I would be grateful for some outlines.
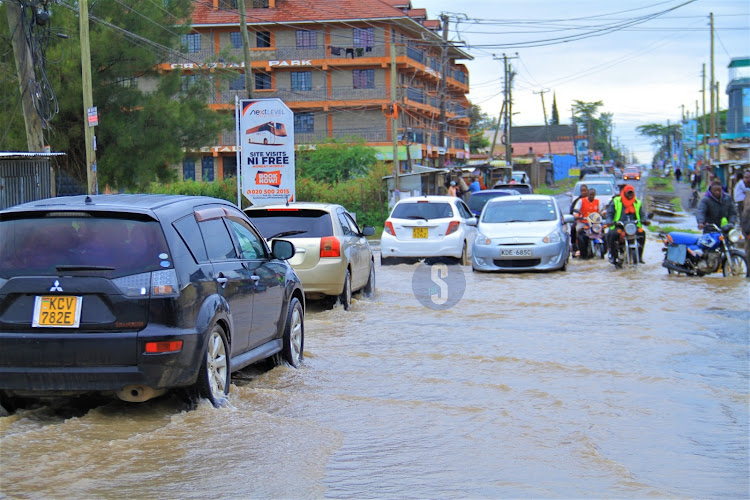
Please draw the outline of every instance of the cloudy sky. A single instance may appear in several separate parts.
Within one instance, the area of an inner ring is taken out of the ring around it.
[[[638,135],[635,129],[640,124],[673,122],[681,120],[683,108],[693,116],[698,102],[701,107],[702,65],[706,64],[706,89],[710,82],[710,13],[714,13],[714,73],[720,87],[720,106],[726,110],[727,67],[732,57],[750,56],[750,0],[627,0],[620,2],[604,2],[600,0],[473,0],[466,2],[451,0],[414,0],[412,6],[427,8],[429,18],[436,19],[442,12],[451,15],[450,40],[466,42],[466,50],[476,59],[466,63],[470,73],[470,101],[495,117],[502,107],[502,62],[498,60],[504,53],[517,58],[512,61],[516,74],[514,86],[514,125],[544,124],[539,90],[550,90],[544,96],[549,118],[553,92],[556,96],[561,122],[570,123],[572,101],[603,102],[602,111],[614,113],[614,135],[625,150],[633,151],[641,163],[651,161],[653,150],[649,140]],[[707,93],[706,112],[710,108]]]

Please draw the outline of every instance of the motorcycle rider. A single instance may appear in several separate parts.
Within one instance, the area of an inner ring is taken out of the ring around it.
[[[736,224],[737,220],[737,209],[735,204],[731,197],[723,191],[723,186],[719,180],[714,180],[705,196],[699,201],[696,217],[698,228],[708,232],[712,231],[705,226],[713,224],[720,228],[727,223]]]
[[[610,262],[615,262],[618,245],[619,235],[615,227],[616,222],[628,220],[635,220],[639,230],[637,234],[637,239],[639,246],[639,262],[644,263],[642,256],[645,244],[646,237],[645,233],[642,229],[642,225],[650,225],[650,221],[647,219],[642,202],[636,196],[634,187],[628,184],[623,187],[620,196],[613,197],[606,210],[607,224],[611,228],[606,236],[607,247],[610,253]]]
[[[596,199],[596,190],[592,188],[588,190],[588,196],[581,200],[580,206],[577,217],[578,221],[576,230],[577,234],[578,248],[580,252],[580,257],[583,259],[589,258],[588,251],[588,238],[586,234],[586,223],[588,216],[592,213],[600,211],[600,200]]]
[[[580,201],[588,197],[588,188],[586,184],[580,184],[580,195],[572,201],[570,208],[570,213],[572,216],[576,212],[580,210]],[[571,224],[570,235],[571,233],[571,240],[573,248],[573,255],[574,257],[579,255],[578,241],[577,236],[577,224]]]

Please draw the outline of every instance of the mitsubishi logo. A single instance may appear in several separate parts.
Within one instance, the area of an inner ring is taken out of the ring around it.
[[[55,280],[54,284],[53,285],[49,290],[51,292],[61,292],[64,290],[60,286],[59,280]]]

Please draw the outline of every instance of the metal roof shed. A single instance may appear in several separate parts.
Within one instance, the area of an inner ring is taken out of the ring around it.
[[[26,152],[0,152],[0,210],[22,203],[51,197],[55,195],[54,175],[50,162],[51,157],[64,155],[64,153]]]

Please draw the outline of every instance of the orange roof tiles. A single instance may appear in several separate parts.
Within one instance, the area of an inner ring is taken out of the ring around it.
[[[253,9],[249,7],[246,11],[248,24],[274,23],[315,22],[342,20],[350,21],[359,19],[368,20],[386,18],[405,18],[404,12],[388,4],[397,2],[393,0],[387,1],[381,0],[276,0],[276,8],[262,9]],[[218,24],[239,24],[239,16],[238,11],[225,9],[214,10],[212,0],[205,0],[195,3],[195,9],[192,16],[193,25]],[[426,16],[426,9],[417,9],[423,11]]]
[[[426,19],[427,15],[426,9],[422,8],[418,9],[412,9],[407,11],[407,15],[410,17],[415,18],[419,18]]]

